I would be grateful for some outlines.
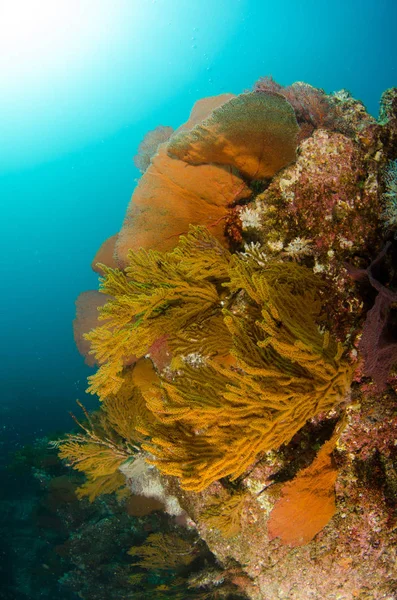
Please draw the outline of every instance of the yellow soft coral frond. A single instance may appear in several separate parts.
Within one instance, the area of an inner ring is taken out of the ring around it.
[[[341,359],[341,349],[328,333],[320,331],[316,322],[319,312],[319,303],[315,291],[315,279],[310,271],[296,264],[287,267],[287,273],[278,265],[259,272],[244,265],[238,274],[240,261],[236,259],[233,263],[233,292],[243,288],[249,297],[246,309],[223,310],[224,320],[232,341],[232,353],[236,360],[236,366],[228,367],[210,358],[200,365],[182,363],[172,381],[163,381],[153,394],[147,397],[148,407],[164,425],[145,446],[156,457],[155,463],[163,472],[180,477],[183,488],[198,491],[221,477],[230,476],[233,480],[243,474],[260,454],[290,441],[294,434],[305,425],[306,421],[321,412],[327,411],[345,396],[351,381],[351,367]],[[172,428],[181,428],[177,437],[171,435]],[[307,288],[303,285],[306,277],[308,281]]]
[[[125,274],[118,270],[105,267],[100,290],[113,297],[100,310],[100,318],[105,323],[84,336],[91,344],[91,351],[100,366],[97,373],[89,379],[89,392],[98,394],[101,399],[112,393],[117,393],[121,383],[123,365],[133,357],[140,357],[146,354],[157,339],[166,335],[169,346],[175,353],[200,352],[204,354],[225,354],[229,351],[230,340],[220,318],[221,298],[222,293],[221,283],[226,280],[230,254],[203,228],[191,228],[189,235],[181,237],[175,251],[163,253],[143,250],[129,253],[129,263]],[[219,338],[220,347],[216,347],[215,336]],[[215,325],[214,335],[208,335],[213,329]]]
[[[118,470],[110,474],[101,476],[94,479],[89,479],[81,486],[76,491],[76,496],[80,499],[87,497],[90,502],[92,502],[98,497],[105,494],[111,494],[120,490],[126,483],[125,477]]]
[[[77,441],[72,437],[60,445],[60,450],[59,455],[61,459],[65,459],[68,465],[72,466],[77,470],[83,472],[88,476],[94,478],[110,475],[114,473],[118,468],[128,457],[126,454],[118,453],[114,449],[99,443],[83,442]]]
[[[145,377],[148,386],[152,380],[158,379],[155,373],[150,360],[142,359],[134,367],[123,370],[122,384],[117,394],[112,394],[108,395],[102,406],[102,413],[104,414],[106,422],[130,445],[134,447],[142,442],[145,438],[138,430],[156,419],[148,409],[140,386],[143,386],[143,377]]]
[[[178,477],[184,489],[199,491],[224,476],[234,479],[240,476],[265,452],[290,441],[309,419],[332,408],[345,396],[351,382],[351,367],[343,358],[343,347],[322,327],[321,300],[323,282],[307,268],[296,263],[268,262],[263,266],[229,253],[204,228],[191,228],[189,234],[181,238],[175,250],[163,253],[142,250],[130,253],[130,262],[126,274],[107,268],[102,286],[104,291],[113,293],[113,299],[102,308],[104,325],[94,330],[87,336],[100,364],[97,374],[90,378],[90,391],[99,395],[104,401],[103,409],[108,424],[129,450],[139,446],[152,454],[151,461],[165,474]],[[124,365],[147,353],[150,345],[165,335],[172,354],[171,367],[159,378],[149,360],[138,360],[134,383]]]
[[[229,264],[231,259],[231,255],[205,227],[196,226],[196,227],[191,226],[188,234],[180,238],[177,246],[171,253],[174,258],[180,262],[180,268],[191,281],[199,281],[211,279],[215,279],[221,282],[229,279]]]
[[[243,492],[238,492],[231,496],[225,498],[219,497],[213,497],[210,501],[205,510],[201,513],[201,517],[207,526],[216,528],[220,531],[223,537],[228,538],[235,536],[240,532],[241,526],[241,514],[248,495]]]
[[[122,385],[123,381],[122,377],[120,377],[123,365],[121,361],[113,361],[101,366],[96,373],[88,378],[89,387],[87,389],[87,393],[96,394],[101,397],[106,397],[112,394],[116,394]]]
[[[138,565],[143,568],[152,570],[157,569],[163,570],[174,569],[189,564],[195,559],[196,555],[195,547],[191,542],[180,537],[174,533],[166,533],[158,532],[150,534],[141,546],[134,546],[129,549],[128,554],[132,556],[139,557],[139,559],[133,563]]]
[[[132,369],[129,369],[118,395],[110,395],[100,411],[90,414],[79,401],[78,403],[84,413],[86,421],[81,423],[72,415],[82,432],[69,434],[59,445],[59,456],[70,466],[86,475],[87,481],[78,490],[79,497],[88,496],[91,501],[101,494],[113,492],[120,488],[126,480],[118,470],[122,464],[134,457],[135,452],[139,452],[139,444],[146,438],[135,429],[141,421],[141,415],[148,412],[142,396],[135,384],[132,374]],[[144,418],[144,423],[149,419]]]

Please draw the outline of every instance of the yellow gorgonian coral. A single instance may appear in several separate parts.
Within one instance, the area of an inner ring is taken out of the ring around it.
[[[150,534],[141,546],[134,546],[129,549],[128,554],[140,558],[134,563],[141,567],[152,570],[155,569],[164,570],[174,569],[189,564],[196,558],[197,554],[196,549],[193,543],[180,537],[174,533],[166,533],[159,532]]]
[[[148,422],[156,419],[149,412],[137,383],[142,386],[145,373],[145,364],[138,363],[135,367],[126,369],[123,373],[122,385],[117,395],[110,395],[103,404],[100,411],[90,415],[79,402],[87,422],[81,422],[74,418],[80,428],[80,432],[70,434],[59,444],[59,456],[70,466],[86,475],[87,481],[76,490],[79,497],[87,496],[91,502],[99,495],[112,493],[125,485],[125,477],[119,471],[119,467],[127,461],[132,459],[140,448],[140,443],[146,438],[137,429],[147,426]]]
[[[219,530],[225,538],[229,538],[239,534],[241,527],[241,516],[247,497],[246,492],[239,492],[230,496],[225,499],[216,497],[212,498],[200,516],[209,527],[213,527]]]
[[[105,324],[96,328],[84,337],[91,342],[91,350],[100,366],[96,374],[89,378],[89,392],[98,394],[101,399],[118,392],[123,380],[121,373],[124,363],[135,357],[140,357],[146,354],[153,343],[166,334],[168,344],[175,354],[199,351],[205,354],[228,354],[231,344],[231,338],[221,318],[221,298],[225,293],[220,285],[228,278],[228,265],[231,256],[206,229],[193,227],[187,237],[182,237],[175,251],[163,253],[143,250],[129,253],[129,264],[125,272],[102,266],[105,275],[101,282],[101,292],[112,297],[100,310],[100,318]]]
[[[108,324],[89,333],[96,356],[103,365],[91,380],[91,390],[105,397],[115,395],[123,380],[121,357],[144,352],[156,338],[166,333],[173,352],[175,371],[159,379],[153,371],[140,388],[148,419],[134,426],[144,437],[142,447],[154,456],[153,461],[164,474],[177,476],[186,490],[201,490],[214,481],[227,476],[235,479],[244,473],[260,454],[290,441],[294,434],[312,417],[331,408],[345,396],[351,382],[351,367],[342,357],[343,349],[327,332],[319,329],[321,280],[308,269],[295,263],[268,263],[261,267],[254,259],[230,255],[205,229],[193,228],[172,253],[144,252],[132,253],[126,274],[108,269],[103,285],[104,292],[115,297],[101,309]],[[225,360],[217,361],[217,342],[219,354],[224,354]]]

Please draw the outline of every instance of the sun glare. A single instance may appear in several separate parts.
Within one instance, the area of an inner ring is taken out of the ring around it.
[[[0,0],[0,172],[49,160],[90,143],[101,141],[107,136],[144,119],[183,88],[195,89],[197,76],[202,72],[211,85],[211,66],[237,22],[243,0],[232,2],[207,0],[196,2],[184,0]],[[211,7],[216,30],[208,26],[206,5]],[[224,19],[224,5],[228,5],[228,19]]]
[[[71,67],[78,66],[79,61],[85,62],[89,55],[94,54],[96,47],[100,44],[108,25],[112,25],[111,21],[112,11],[108,9],[112,3],[91,0],[0,0],[0,80],[2,85],[18,87],[35,80],[37,82],[46,77],[50,77]]]

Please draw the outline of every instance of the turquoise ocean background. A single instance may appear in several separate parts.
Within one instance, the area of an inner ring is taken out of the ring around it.
[[[119,230],[139,173],[132,160],[145,133],[159,125],[179,126],[187,117],[196,99],[226,92],[238,93],[250,89],[259,77],[269,75],[284,86],[300,80],[329,92],[346,88],[377,117],[380,94],[397,83],[397,0],[70,0],[66,2],[0,0],[0,234],[1,256],[0,333],[1,337],[0,464],[6,462],[8,453],[53,430],[71,428],[69,413],[78,397],[91,407],[95,399],[85,397],[86,379],[90,372],[74,345],[72,327],[75,298],[84,290],[97,288],[97,278],[89,266],[102,241]]]

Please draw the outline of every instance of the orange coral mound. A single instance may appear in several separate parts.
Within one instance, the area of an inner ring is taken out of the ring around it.
[[[333,438],[324,444],[312,464],[307,468],[299,472],[295,479],[285,485],[282,489],[282,496],[276,503],[271,513],[268,523],[269,539],[280,538],[282,544],[294,547],[304,545],[311,541],[315,535],[323,529],[335,513],[335,503],[334,488],[337,475],[337,471],[332,464],[331,453],[335,444],[335,439]]]
[[[204,225],[210,228],[211,233],[221,242],[227,245],[224,235],[224,224],[223,220],[226,216],[228,206],[242,198],[251,196],[251,191],[241,178],[233,174],[231,170],[213,165],[192,166],[180,160],[169,157],[165,147],[161,146],[148,169],[141,179],[132,197],[123,226],[119,234],[116,246],[117,261],[121,267],[126,267],[128,250],[131,249],[135,251],[142,247],[162,251],[173,249],[176,245],[181,234],[186,234],[190,225]]]
[[[197,125],[190,131],[177,134],[171,138],[167,146],[169,154],[193,165],[210,164],[228,165],[237,168],[242,175],[251,179],[261,179],[272,176],[283,167],[294,161],[296,156],[298,126],[293,108],[282,96],[257,92],[239,95],[213,111],[209,118]]]
[[[115,246],[117,239],[117,233],[104,241],[97,252],[91,264],[92,270],[103,276],[103,272],[97,264],[100,263],[112,268],[117,268],[118,265],[114,257]]]

